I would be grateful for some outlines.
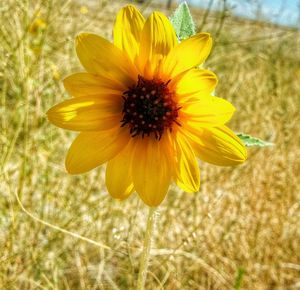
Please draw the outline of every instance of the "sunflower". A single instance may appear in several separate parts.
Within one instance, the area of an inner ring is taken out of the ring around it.
[[[120,9],[115,22],[113,36],[113,44],[102,37],[89,33],[81,33],[75,40],[77,55],[86,72],[76,73],[64,79],[65,89],[74,97],[52,107],[47,113],[50,122],[61,128],[80,132],[68,151],[65,164],[69,174],[79,174],[84,173],[107,162],[106,173],[106,186],[112,197],[123,200],[136,191],[142,200],[149,206],[158,206],[164,199],[170,185],[173,181],[186,192],[198,192],[200,185],[200,173],[197,159],[217,165],[228,166],[240,164],[246,160],[246,149],[237,136],[225,125],[231,118],[235,109],[227,100],[211,95],[217,84],[217,77],[212,71],[198,68],[208,56],[212,46],[212,37],[207,33],[199,33],[179,43],[172,25],[166,16],[159,12],[153,12],[146,20],[134,6],[130,5]]]

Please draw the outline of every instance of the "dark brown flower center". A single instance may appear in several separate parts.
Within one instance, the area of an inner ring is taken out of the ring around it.
[[[152,133],[156,139],[160,140],[165,130],[169,129],[171,131],[174,123],[180,125],[177,120],[179,108],[173,98],[174,93],[169,91],[168,84],[169,82],[166,83],[156,79],[148,80],[140,76],[139,75],[137,85],[130,88],[122,94],[124,99],[123,108],[123,119],[121,120],[122,126],[128,125],[129,126],[131,137],[142,135],[143,138],[146,134],[148,137]]]

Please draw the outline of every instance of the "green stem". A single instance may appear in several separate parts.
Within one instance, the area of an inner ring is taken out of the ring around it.
[[[145,285],[147,273],[148,266],[149,262],[150,254],[152,239],[153,234],[156,220],[156,208],[152,207],[149,208],[147,223],[147,226],[144,239],[143,250],[141,257],[140,264],[138,279],[137,286],[137,290],[143,290]]]

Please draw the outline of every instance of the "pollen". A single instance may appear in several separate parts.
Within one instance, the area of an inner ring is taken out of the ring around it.
[[[133,86],[123,93],[123,118],[121,121],[121,127],[128,126],[131,136],[134,137],[140,135],[143,137],[148,136],[153,136],[159,141],[166,130],[172,131],[174,125],[181,125],[178,121],[178,112],[180,108],[174,100],[174,92],[171,92],[168,87],[169,82],[164,82],[158,79],[148,80],[139,75],[137,84]]]

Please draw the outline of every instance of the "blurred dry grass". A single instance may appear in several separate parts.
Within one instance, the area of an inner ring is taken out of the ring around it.
[[[138,263],[147,210],[135,195],[121,204],[108,196],[103,181],[104,170],[101,168],[83,176],[70,176],[64,171],[63,158],[75,134],[54,127],[47,122],[44,112],[54,104],[68,97],[62,86],[61,78],[68,74],[81,70],[74,51],[73,38],[79,31],[91,31],[110,38],[115,14],[119,7],[125,3],[121,1],[94,1],[86,12],[77,1],[28,1],[6,0],[0,8],[0,73],[1,123],[0,142],[1,146],[0,217],[0,289],[133,289],[137,275]],[[194,195],[178,192],[174,187],[160,209],[160,216],[154,240],[154,248],[146,289],[300,289],[300,227],[299,142],[300,138],[299,117],[300,68],[299,31],[257,22],[245,21],[211,13],[203,24],[203,11],[193,11],[197,25],[215,37],[215,47],[206,65],[218,74],[220,81],[216,94],[232,101],[238,110],[231,124],[232,128],[277,143],[274,148],[249,150],[249,161],[237,168],[221,168],[201,163],[202,184],[200,192]],[[115,250],[105,250],[63,234],[38,223],[22,212],[14,196],[17,192],[30,212],[47,221],[106,244]],[[146,16],[153,9],[151,5],[144,12]],[[33,26],[37,18],[41,23]]]

